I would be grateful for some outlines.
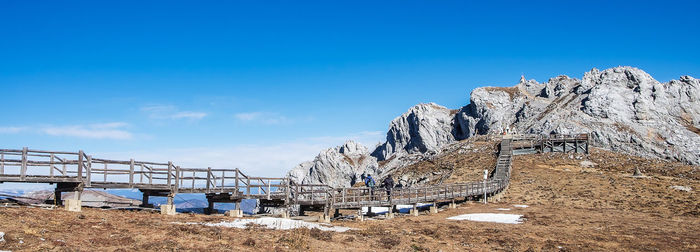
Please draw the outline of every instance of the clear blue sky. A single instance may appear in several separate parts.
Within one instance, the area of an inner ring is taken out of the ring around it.
[[[0,1],[0,93],[3,115],[0,121],[0,148],[30,148],[64,150],[82,149],[97,156],[165,160],[204,166],[237,166],[258,175],[280,175],[300,161],[312,159],[322,148],[341,144],[349,137],[370,145],[382,139],[390,121],[418,102],[434,102],[454,109],[467,104],[469,91],[483,85],[508,86],[517,83],[521,74],[541,82],[560,74],[580,78],[588,69],[628,65],[640,67],[662,82],[684,75],[700,77],[700,18],[698,1],[674,2],[554,1],[550,2],[464,1],[196,1]]]

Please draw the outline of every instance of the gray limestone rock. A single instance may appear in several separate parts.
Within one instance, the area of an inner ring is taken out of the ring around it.
[[[288,172],[288,176],[296,183],[315,184],[325,184],[334,187],[348,187],[357,182],[362,181],[362,174],[368,174],[375,175],[378,171],[377,159],[371,156],[366,147],[353,141],[347,141],[344,145],[322,151],[319,154],[313,161],[301,163]]]
[[[400,116],[394,119],[391,123],[386,138],[386,142],[382,144],[373,151],[372,155],[381,161],[390,159],[395,155],[399,155],[417,153],[435,153],[440,151],[441,147],[454,141],[453,128],[453,121],[454,115],[451,110],[434,103],[425,103],[416,105]]]
[[[640,69],[629,67],[618,67],[601,71],[594,69],[585,73],[582,80],[561,76],[551,79],[545,83],[521,80],[515,87],[501,88],[486,87],[474,89],[471,96],[471,103],[463,108],[457,116],[456,130],[458,139],[467,138],[477,134],[498,133],[507,130],[522,133],[546,134],[553,133],[591,133],[596,146],[640,156],[660,158],[680,161],[692,164],[700,164],[700,81],[688,76],[665,83],[660,83]]]

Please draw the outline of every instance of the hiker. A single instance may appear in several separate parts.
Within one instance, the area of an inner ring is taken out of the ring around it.
[[[395,186],[394,181],[391,175],[390,174],[384,179],[383,184],[387,192],[388,200],[391,201],[391,192],[394,186]]]
[[[373,196],[374,186],[375,188],[375,182],[371,175],[367,175],[364,182],[367,187],[369,187],[370,195],[370,201]]]

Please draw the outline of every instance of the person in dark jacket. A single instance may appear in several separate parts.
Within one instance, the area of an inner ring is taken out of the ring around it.
[[[390,174],[384,179],[383,184],[387,192],[389,202],[390,200],[391,202],[391,192],[393,188],[395,185],[395,183],[391,175]]]
[[[367,175],[365,179],[365,184],[369,189],[370,196],[370,200],[373,200],[374,192],[375,182],[371,175]]]

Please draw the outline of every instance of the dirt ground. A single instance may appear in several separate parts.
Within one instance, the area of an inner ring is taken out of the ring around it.
[[[700,198],[696,192],[700,187],[698,168],[659,160],[648,160],[594,149],[590,155],[541,154],[515,157],[511,185],[498,201],[487,204],[472,202],[463,203],[456,209],[443,208],[438,214],[423,213],[417,217],[401,216],[391,220],[349,221],[334,221],[334,225],[353,227],[357,229],[342,233],[303,229],[287,231],[262,229],[258,227],[242,229],[173,224],[173,222],[221,222],[227,217],[187,214],[166,217],[156,213],[114,210],[84,209],[81,213],[33,208],[0,208],[0,232],[5,232],[4,242],[0,242],[0,249],[18,251],[40,250],[55,251],[127,251],[138,250],[161,251],[220,251],[224,250],[265,251],[700,251]],[[447,220],[448,217],[466,213],[508,213],[521,214],[525,217],[523,224],[505,224]],[[634,178],[630,177],[635,167],[640,167],[647,178]],[[688,186],[693,189],[689,192],[671,188],[671,186]],[[516,208],[513,204],[525,204],[528,208]],[[512,210],[500,211],[496,208],[508,208]]]

